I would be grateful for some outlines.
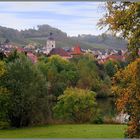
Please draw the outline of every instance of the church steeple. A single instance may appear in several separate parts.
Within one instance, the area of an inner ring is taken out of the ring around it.
[[[49,54],[52,49],[55,48],[55,41],[53,37],[53,33],[51,31],[50,34],[47,40],[46,45],[46,53]]]
[[[54,40],[53,35],[53,33],[51,31],[48,39],[49,40]]]

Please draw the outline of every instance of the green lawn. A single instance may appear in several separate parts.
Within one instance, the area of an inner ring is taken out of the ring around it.
[[[52,125],[35,127],[27,128],[16,129],[4,130],[0,130],[0,138],[123,138],[123,134],[126,126],[124,125],[95,125],[85,124],[77,125],[73,124],[75,125]]]

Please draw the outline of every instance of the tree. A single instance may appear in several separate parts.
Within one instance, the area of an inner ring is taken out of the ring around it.
[[[57,97],[61,94],[63,93],[63,92],[66,88],[67,87],[71,86],[75,86],[76,83],[78,78],[78,73],[76,67],[67,60],[64,59],[59,56],[55,55],[53,56],[51,56],[48,60],[48,62],[43,64],[43,62],[40,66],[39,64],[40,69],[43,73],[47,80],[48,82],[49,80],[49,93],[52,94]]]
[[[0,121],[6,120],[5,119],[5,111],[3,107],[3,105],[6,99],[6,96],[4,99],[3,95],[6,95],[7,91],[8,92],[6,88],[3,86],[2,85],[1,80],[0,81]],[[5,75],[6,73],[6,67],[4,62],[2,61],[0,61],[0,79],[2,79]]]
[[[5,52],[0,52],[0,60],[2,60],[7,57],[6,56],[4,53]]]
[[[79,75],[79,79],[77,83],[77,87],[79,88],[93,90],[93,91],[97,91],[99,88],[100,79],[99,74],[99,70],[96,64],[94,59],[88,56],[83,56],[72,60],[73,63],[77,66]]]
[[[78,70],[79,76],[79,78],[77,82],[76,87],[83,89],[87,89],[93,91],[97,93],[97,96],[95,97],[104,97],[109,95],[107,94],[110,94],[109,88],[109,84],[105,82],[105,80],[107,76],[104,71],[104,69],[103,65],[98,64],[98,62],[93,58],[94,57],[90,55],[87,55],[83,56],[75,58],[72,59],[71,62],[74,63]]]
[[[8,90],[8,94],[1,94],[0,97],[0,108],[1,106],[0,110],[1,112],[1,109],[5,111],[7,121],[9,121],[11,125],[11,126],[18,127],[26,126],[35,124],[39,124],[46,121],[47,117],[48,104],[47,99],[48,94],[47,93],[47,83],[45,78],[44,80],[44,77],[36,67],[36,66],[32,64],[30,60],[25,56],[20,54],[19,58],[18,58],[13,61],[8,63],[6,67],[7,71],[6,75],[2,78],[1,79],[1,84]]]
[[[49,104],[49,119],[51,122],[52,118],[52,109],[54,105],[56,102],[58,96],[62,94],[67,87],[74,86],[76,85],[78,78],[78,73],[76,67],[71,63],[69,61],[62,58],[60,56],[54,55],[55,56],[51,56],[47,61],[45,59],[38,63],[38,67],[48,82],[48,86]]]
[[[2,79],[6,74],[7,73],[6,68],[6,66],[3,60],[2,62],[0,59],[0,79]],[[3,86],[2,85],[1,80],[0,81],[0,94],[7,92],[7,89]]]
[[[8,56],[9,57],[4,58],[4,61],[8,63],[13,61],[18,58],[19,58],[19,52],[18,54],[17,50],[13,50]]]
[[[68,121],[79,122],[77,123],[89,122],[93,117],[96,110],[95,93],[91,91],[87,90],[80,89],[76,88],[67,88],[64,92],[64,94],[59,96],[58,99],[58,101],[55,107],[54,108],[54,114],[59,118],[64,119]]]
[[[106,73],[111,77],[117,72],[117,70],[120,66],[118,62],[113,61],[109,60],[110,61],[107,61],[104,65]]]
[[[10,43],[10,40],[8,39],[6,39],[4,43],[6,44]]]
[[[138,2],[107,2],[107,11],[104,17],[105,18],[100,19],[99,24],[98,22],[99,27],[104,28],[102,27],[107,26],[108,28],[108,30],[112,31],[115,35],[118,34],[123,37],[127,39],[128,41],[128,47],[129,51],[131,54],[132,60],[133,60],[138,57],[138,52],[140,44],[140,20],[139,22],[140,16],[140,3]]]
[[[130,64],[123,70],[118,71],[115,75],[113,79],[113,85],[112,89],[115,94],[116,94],[117,98],[117,107],[118,111],[126,113],[129,115],[130,115],[127,132],[126,133],[127,137],[132,138],[140,138],[140,101],[140,57]]]

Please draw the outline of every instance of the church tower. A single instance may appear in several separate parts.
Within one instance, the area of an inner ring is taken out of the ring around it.
[[[52,33],[50,33],[50,35],[46,43],[46,53],[49,54],[52,49],[55,48],[55,41],[53,37],[52,38]]]

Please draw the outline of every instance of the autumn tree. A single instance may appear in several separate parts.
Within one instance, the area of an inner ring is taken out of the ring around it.
[[[98,22],[99,27],[103,28],[105,26],[109,28],[107,29],[113,33],[113,34],[118,35],[126,39],[127,39],[128,43],[128,49],[131,55],[130,55],[132,60],[133,60],[138,57],[138,52],[140,45],[140,3],[138,2],[107,2],[106,6],[107,10],[107,11],[103,18],[101,20],[100,18],[99,24]]]
[[[140,57],[130,64],[123,70],[118,71],[115,75],[113,79],[113,85],[112,89],[115,94],[116,94],[117,98],[117,107],[118,111],[126,113],[130,116],[128,124],[128,128],[126,132],[126,136],[130,138],[140,138]]]
[[[128,40],[128,49],[130,54],[131,60],[137,60],[128,65],[124,70],[120,70],[115,76],[114,80],[113,81],[113,91],[116,93],[117,97],[117,106],[119,111],[127,112],[130,116],[130,120],[128,126],[127,133],[127,137],[131,137],[130,138],[134,137],[139,138],[140,136],[140,112],[139,114],[140,103],[140,59],[138,59],[137,59],[139,56],[138,51],[139,53],[140,43],[140,3],[138,2],[107,2],[107,11],[105,15],[99,22],[99,26],[102,28],[105,26],[109,28],[107,29],[116,35],[118,35]]]

